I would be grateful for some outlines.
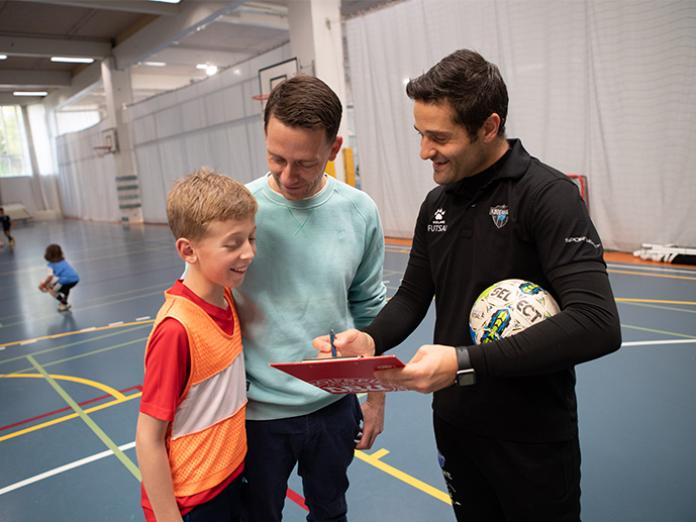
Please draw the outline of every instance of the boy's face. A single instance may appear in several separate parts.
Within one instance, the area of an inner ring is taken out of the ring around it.
[[[199,272],[205,279],[214,284],[222,287],[235,288],[243,282],[245,274],[255,255],[256,249],[256,228],[254,215],[242,220],[228,220],[211,222],[204,237],[191,242],[196,265]]]
[[[271,117],[266,129],[266,143],[268,167],[272,176],[271,187],[288,200],[300,200],[311,197],[320,191],[323,186],[323,177],[327,162],[335,159],[342,143],[342,138],[337,136],[333,142],[327,141],[326,132],[323,128],[311,129],[287,126],[275,117]]]

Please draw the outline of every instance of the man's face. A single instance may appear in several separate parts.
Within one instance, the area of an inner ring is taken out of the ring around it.
[[[487,164],[487,154],[483,138],[483,129],[478,130],[476,142],[472,140],[466,128],[454,122],[455,112],[449,102],[429,103],[415,100],[414,107],[414,127],[421,137],[420,150],[420,159],[432,161],[433,170],[433,179],[439,186],[453,183],[481,172]]]
[[[342,143],[342,137],[337,137],[331,144],[327,141],[325,129],[311,129],[287,126],[274,117],[271,117],[266,128],[266,143],[268,167],[272,176],[271,187],[277,192],[289,200],[299,200],[311,197],[320,191],[324,184],[324,172],[327,162],[334,160]]]

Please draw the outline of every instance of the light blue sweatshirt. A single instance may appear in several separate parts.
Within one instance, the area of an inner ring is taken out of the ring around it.
[[[340,331],[353,326],[360,328],[370,323],[385,303],[386,289],[383,283],[384,237],[376,205],[366,194],[330,177],[322,190],[313,197],[299,201],[290,201],[270,189],[267,175],[246,185],[259,203],[257,215],[257,253],[242,285],[234,291],[242,328],[246,371],[249,381],[247,419],[264,420],[292,417],[307,414],[322,408],[343,396],[330,394],[269,366],[270,362],[298,361],[317,357],[310,341],[315,337],[328,334],[330,329]]]

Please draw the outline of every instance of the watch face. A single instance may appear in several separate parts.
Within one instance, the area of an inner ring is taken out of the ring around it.
[[[456,384],[460,386],[464,386],[471,385],[475,384],[476,381],[475,376],[475,371],[472,369],[468,369],[466,370],[461,370],[457,372],[456,377]]]

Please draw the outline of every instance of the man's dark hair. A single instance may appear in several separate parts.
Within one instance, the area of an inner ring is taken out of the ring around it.
[[[312,129],[321,128],[325,130],[328,141],[333,142],[337,136],[342,114],[342,107],[340,101],[334,91],[325,83],[318,78],[306,75],[298,75],[282,82],[273,89],[265,107],[264,116],[264,130],[266,130],[271,117],[275,117],[286,126]]]
[[[501,119],[498,135],[504,136],[508,105],[508,96],[507,89],[497,66],[488,62],[479,54],[471,50],[461,49],[447,56],[422,75],[409,81],[406,87],[406,94],[413,100],[435,103],[447,100],[455,109],[455,123],[465,126],[472,139],[491,113],[497,113]]]

